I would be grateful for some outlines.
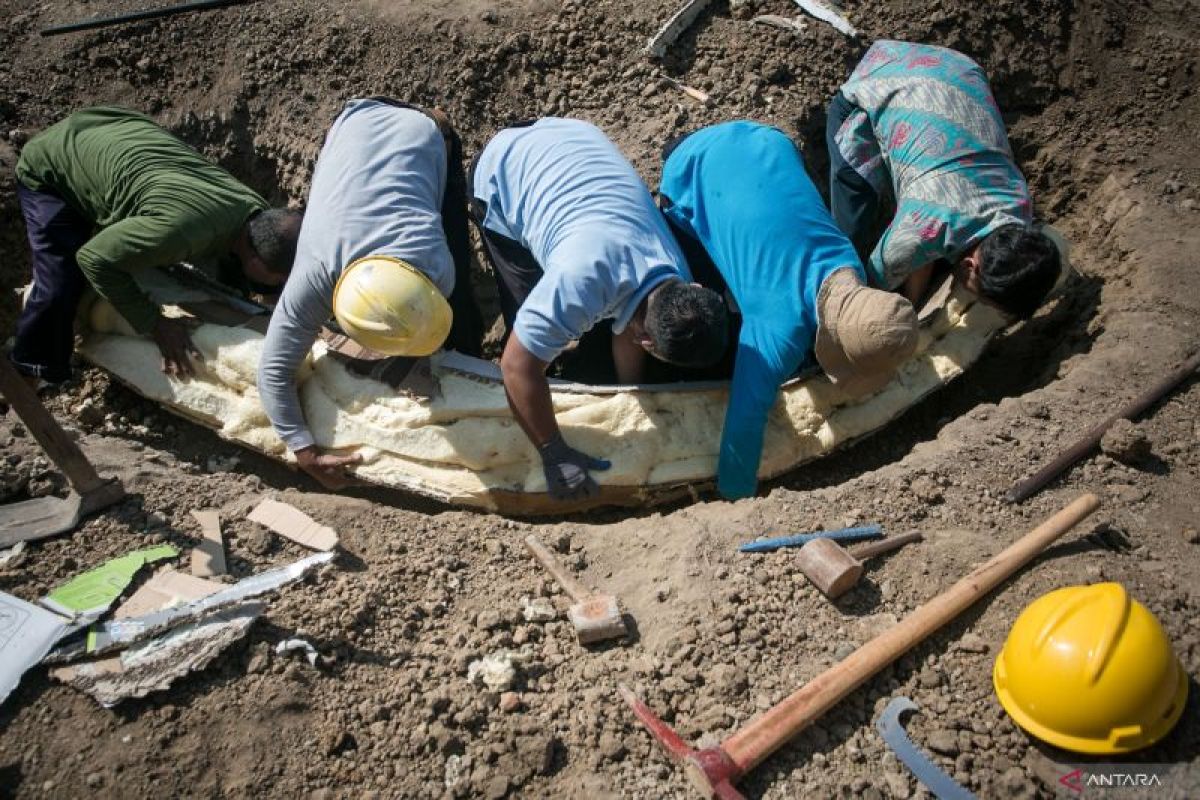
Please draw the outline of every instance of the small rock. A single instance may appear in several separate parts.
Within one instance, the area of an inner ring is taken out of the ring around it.
[[[601,736],[599,743],[599,752],[606,760],[617,761],[623,759],[627,751],[623,742],[614,735],[607,733]]]
[[[489,608],[480,612],[475,620],[478,627],[484,630],[492,630],[500,627],[504,624],[503,616],[499,610],[494,608]]]
[[[1200,544],[1200,529],[1188,527],[1183,529],[1182,532],[1183,537],[1186,542],[1192,544]]]
[[[1030,789],[1030,782],[1025,773],[1020,767],[1013,766],[1006,770],[1001,777],[1001,783],[1010,795],[1014,796],[1019,793],[1024,794]]]
[[[718,664],[710,670],[707,682],[723,697],[729,699],[736,699],[747,692],[749,682],[745,671],[735,666],[726,664]]]
[[[522,597],[520,601],[523,607],[522,616],[527,622],[548,622],[557,619],[558,615],[557,609],[549,599],[544,597],[532,598]]]
[[[265,530],[259,529],[255,529],[241,539],[249,551],[256,556],[262,556],[267,554],[271,550],[273,543],[271,536]]]
[[[942,729],[931,732],[928,737],[927,742],[928,747],[935,752],[952,757],[957,755],[960,751],[957,735],[953,731]]]
[[[939,672],[930,667],[924,667],[918,675],[918,683],[922,688],[929,689],[937,688],[941,683],[941,676]]]
[[[552,548],[559,553],[564,554],[571,552],[573,543],[573,539],[570,532],[563,530],[551,535],[549,543]]]
[[[508,795],[509,787],[509,778],[505,775],[499,775],[489,780],[484,789],[484,796],[490,800],[500,800]]]
[[[358,745],[357,740],[349,731],[333,732],[326,736],[325,745],[325,751],[327,755],[339,755],[346,752],[357,749]]]
[[[225,457],[218,455],[211,455],[206,462],[206,468],[209,473],[218,473],[229,472],[235,469],[240,462],[240,458],[236,455]]]
[[[483,686],[493,692],[503,692],[507,690],[516,682],[516,668],[511,653],[496,653],[470,663],[468,667],[468,681],[473,684]]]
[[[93,789],[98,788],[103,785],[103,775],[98,772],[94,772],[87,775],[86,780],[86,784],[88,787]]]
[[[97,406],[93,404],[89,398],[77,405],[72,410],[72,414],[79,423],[86,428],[94,428],[102,424],[104,420],[104,414]]]
[[[927,477],[921,476],[916,478],[911,482],[910,491],[918,500],[931,505],[937,504],[943,502],[943,495],[939,486],[931,479]]]
[[[505,713],[513,713],[521,709],[522,704],[519,695],[515,692],[504,692],[500,695],[499,704],[500,710]]]
[[[1149,441],[1142,430],[1130,420],[1124,419],[1119,419],[1107,430],[1101,440],[1100,445],[1102,452],[1114,459],[1127,463],[1135,463],[1147,459],[1151,454],[1151,446]]]
[[[979,635],[972,633],[965,633],[957,643],[956,649],[963,652],[974,653],[984,653],[988,652],[989,646]]]
[[[896,772],[884,772],[884,780],[892,797],[898,800],[907,800],[911,795],[908,779],[903,775]]]
[[[264,648],[254,654],[251,658],[247,666],[247,673],[252,674],[262,673],[266,670],[270,663],[270,655],[268,649]]]

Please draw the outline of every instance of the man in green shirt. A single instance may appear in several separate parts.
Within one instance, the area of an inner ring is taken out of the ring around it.
[[[18,192],[32,251],[33,287],[19,320],[11,361],[27,377],[54,383],[69,378],[74,339],[73,320],[86,283],[107,299],[138,333],[152,337],[163,355],[162,369],[171,376],[193,375],[191,358],[199,355],[182,320],[166,318],[137,285],[129,271],[183,261],[236,258],[245,285],[269,292],[282,284],[292,264],[301,216],[298,212],[269,208],[260,196],[141,113],[102,107],[77,111],[28,142],[17,164]]]

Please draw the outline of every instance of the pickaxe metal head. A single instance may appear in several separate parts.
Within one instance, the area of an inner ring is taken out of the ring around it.
[[[746,800],[733,784],[742,774],[736,765],[719,746],[698,750],[692,748],[664,721],[660,718],[624,684],[618,684],[618,691],[637,717],[673,760],[682,765],[689,780],[697,790],[707,797],[722,800]]]

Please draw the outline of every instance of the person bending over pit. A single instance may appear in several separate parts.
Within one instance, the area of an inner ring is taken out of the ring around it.
[[[139,333],[151,336],[162,354],[162,369],[170,375],[189,376],[195,372],[191,359],[198,356],[184,321],[165,317],[134,281],[130,270],[194,260],[221,260],[223,278],[242,287],[274,292],[291,267],[299,216],[284,209],[268,209],[264,199],[143,114],[119,108],[99,107],[77,111],[27,142],[16,165],[17,191],[32,253],[32,289],[19,318],[11,361],[30,382],[58,383],[70,377],[70,360],[74,346],[73,320],[85,287],[89,284]]]
[[[865,271],[851,243],[830,218],[793,142],[778,129],[745,120],[706,127],[667,146],[659,195],[664,213],[684,246],[698,275],[715,271],[735,301],[742,319],[718,462],[718,490],[729,500],[755,493],[767,418],[782,384],[814,356],[831,380],[852,396],[870,393],[887,382],[898,366],[916,350],[918,324],[912,305],[897,294],[867,287]]]
[[[306,422],[297,392],[296,372],[331,315],[345,334],[368,349],[390,356],[425,357],[444,345],[472,355],[480,354],[483,324],[469,284],[470,247],[460,139],[440,110],[423,110],[382,97],[349,101],[330,127],[316,165],[297,246],[295,264],[271,317],[257,378],[262,403],[279,437],[294,454],[300,467],[329,489],[342,489],[353,482],[345,470],[360,460],[359,456],[322,453]]]
[[[982,69],[965,55],[942,47],[883,40],[874,44],[830,103],[826,132],[831,164],[830,204],[833,216],[866,261],[872,285],[901,291],[916,304],[924,297],[935,263],[942,259],[952,265],[959,282],[988,303],[1017,318],[1030,318],[1054,286],[1061,270],[1060,254],[1051,238],[1032,222],[1031,197],[1024,177],[1015,164],[1001,116]]]
[[[568,346],[603,321],[611,320],[611,351],[619,383],[640,382],[648,355],[679,366],[708,366],[722,358],[727,342],[727,312],[719,294],[692,283],[687,264],[644,183],[616,147],[597,127],[579,120],[548,118],[501,131],[483,148],[472,171],[472,211],[496,275],[502,313],[510,333],[500,361],[508,403],[519,424],[540,453],[549,494],[562,500],[594,495],[599,490],[589,471],[607,469],[610,463],[575,450],[565,442],[554,415],[546,369]]]

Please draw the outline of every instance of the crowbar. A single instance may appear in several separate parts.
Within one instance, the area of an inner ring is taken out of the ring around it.
[[[45,37],[111,26],[124,23],[165,17],[192,11],[206,10],[245,4],[252,0],[193,0],[195,1],[172,6],[146,10],[108,17],[95,17],[77,22],[41,29],[40,35]]]
[[[912,743],[906,734],[901,721],[902,714],[920,709],[909,697],[899,696],[890,701],[876,723],[876,729],[898,758],[939,800],[976,800],[975,796],[940,769]]]
[[[876,523],[870,525],[786,536],[753,541],[742,544],[738,548],[740,552],[768,552],[787,547],[800,547],[816,539],[825,538],[837,541],[855,541],[882,537],[882,527]]]
[[[1021,502],[1037,492],[1057,476],[1089,453],[1098,446],[1105,433],[1118,419],[1133,419],[1147,410],[1183,382],[1200,368],[1200,351],[1197,351],[1179,367],[1137,397],[1095,426],[1031,477],[1014,485],[1004,497],[1010,503]]]

